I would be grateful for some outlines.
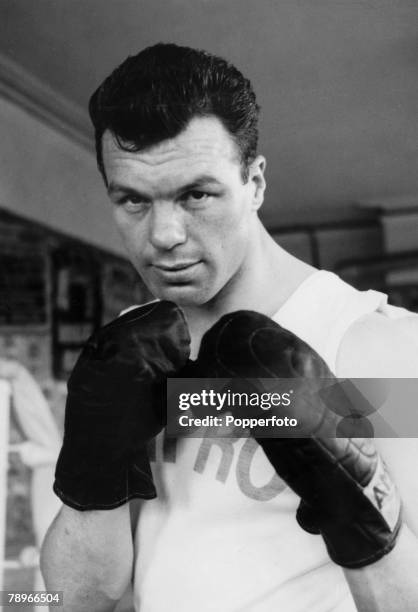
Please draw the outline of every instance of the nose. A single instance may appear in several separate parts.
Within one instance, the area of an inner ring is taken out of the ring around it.
[[[174,203],[163,202],[159,203],[155,202],[152,208],[150,218],[149,239],[154,248],[160,250],[171,250],[178,245],[185,242],[187,236],[184,216],[182,209]]]

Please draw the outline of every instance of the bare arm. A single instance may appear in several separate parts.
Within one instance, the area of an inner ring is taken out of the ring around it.
[[[418,486],[414,470],[418,460],[418,439],[382,439],[375,440],[377,447],[385,461],[399,489],[403,503],[404,523],[397,543],[391,552],[378,561],[364,568],[353,570],[344,569],[345,575],[359,612],[391,612],[396,609],[405,612],[415,612],[418,608],[418,536]],[[418,318],[389,322],[378,315],[372,315],[361,321],[349,331],[341,346],[337,368],[337,373],[339,377],[366,378],[401,378],[405,377],[418,378]]]
[[[352,570],[345,569],[344,572],[355,602],[359,612],[392,612],[397,609],[403,612],[416,612],[418,605],[418,584],[416,578],[418,570],[418,541],[414,534],[404,524],[397,543],[391,552],[375,563],[360,569]]]
[[[112,612],[131,581],[133,564],[133,547],[129,507],[128,503],[116,509],[103,511],[90,511],[80,512],[68,507],[64,506],[52,524],[46,536],[41,553],[41,567],[47,589],[64,591],[64,599],[63,612]]]

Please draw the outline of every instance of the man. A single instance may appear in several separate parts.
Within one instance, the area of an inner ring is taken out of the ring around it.
[[[159,334],[170,348],[183,347],[164,369],[153,352],[152,369],[159,382],[187,362],[186,335],[179,312],[172,311],[166,299],[182,308],[190,335],[190,359],[198,359],[202,338],[227,312],[250,311],[279,324],[310,345],[339,377],[417,377],[416,349],[411,332],[417,330],[416,318],[386,305],[384,296],[376,292],[359,293],[333,275],[315,269],[285,252],[273,241],[257,217],[265,191],[265,158],[257,153],[257,105],[251,85],[237,69],[221,59],[202,52],[173,45],[156,45],[126,60],[93,95],[89,108],[95,128],[98,163],[113,206],[115,219],[131,261],[153,294],[162,300],[156,320],[153,305],[144,306],[143,345],[150,346],[148,329],[167,316],[170,322]],[[133,541],[127,499],[153,497],[143,446],[161,427],[149,425],[150,413],[144,408],[140,418],[144,424],[132,453],[141,452],[126,474],[119,463],[99,472],[108,455],[97,450],[92,458],[79,438],[86,429],[94,445],[94,421],[102,429],[98,414],[77,405],[84,387],[111,416],[112,428],[117,426],[117,415],[112,407],[119,397],[105,381],[116,371],[120,398],[131,383],[116,356],[124,351],[124,325],[132,327],[137,311],[133,310],[91,342],[70,385],[69,440],[57,469],[56,491],[66,503],[46,538],[42,563],[48,587],[66,591],[64,610],[112,610],[134,575],[135,608],[145,611],[297,611],[416,610],[418,601],[417,485],[407,471],[418,459],[416,442],[381,440],[379,447],[400,490],[404,508],[402,526],[378,560],[343,569],[331,561],[322,537],[303,531],[294,519],[300,498],[287,486],[255,440],[188,439],[170,443],[157,438],[153,476],[159,498],[142,503]],[[105,487],[107,470],[126,475],[129,487]],[[117,361],[97,374],[97,354]],[[96,467],[97,477],[77,471],[81,460]],[[147,406],[148,386],[157,379],[148,373],[147,386],[136,388]],[[135,411],[128,405],[129,423],[135,429]],[[138,346],[134,332],[129,331],[129,343]],[[83,363],[90,367],[91,377],[85,375]],[[106,431],[105,445],[113,444]]]

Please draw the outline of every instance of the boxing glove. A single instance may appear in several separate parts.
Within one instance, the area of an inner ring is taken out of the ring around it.
[[[299,392],[286,409],[286,414],[291,418],[296,417],[305,437],[301,438],[288,437],[256,438],[278,475],[302,498],[296,517],[301,526],[310,533],[321,533],[331,559],[339,565],[349,568],[359,568],[378,560],[394,547],[401,525],[401,503],[397,490],[371,440],[363,438],[336,438],[339,414],[355,413],[355,406],[350,406],[350,398],[343,394],[337,394],[339,401],[347,403],[336,411],[315,394]],[[248,311],[240,311],[224,315],[203,337],[197,362],[200,377],[270,378],[327,379],[334,378],[326,363],[312,348],[295,335],[260,313]]]
[[[185,365],[189,356],[190,338],[183,314],[175,304],[165,301],[158,301],[133,309],[99,330],[88,340],[79,357],[68,381],[63,444],[56,467],[54,490],[65,504],[79,510],[106,509],[116,508],[132,498],[152,499],[156,494],[147,453],[147,443],[164,427],[166,418],[166,378],[173,375]]]

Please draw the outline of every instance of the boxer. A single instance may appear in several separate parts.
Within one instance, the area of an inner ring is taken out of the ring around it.
[[[300,348],[302,377],[309,363],[322,371],[322,361],[334,376],[357,378],[418,377],[417,316],[389,305],[385,295],[375,291],[359,292],[328,271],[318,270],[286,252],[269,234],[258,217],[266,186],[264,156],[258,152],[258,104],[251,82],[228,61],[198,49],[160,43],[126,59],[99,86],[90,99],[89,109],[95,133],[97,163],[130,261],[161,306],[145,306],[144,316],[113,323],[93,337],[70,379],[64,447],[58,464],[55,489],[65,504],[50,529],[43,548],[42,565],[48,589],[64,590],[64,610],[99,612],[113,609],[133,579],[134,607],[142,612],[214,612],[274,612],[416,611],[418,603],[418,516],[418,487],[412,466],[418,462],[417,440],[375,440],[372,445],[313,437],[299,441],[248,439],[207,439],[168,440],[160,430],[162,386],[168,376],[179,376],[187,359],[201,361],[209,344],[205,332],[222,337],[222,355],[235,369],[238,357],[251,360],[248,331],[264,317],[291,333],[290,345]],[[263,320],[269,330],[255,354],[264,363],[289,370],[283,334]],[[391,479],[383,508],[376,508],[369,486],[383,475],[379,457],[387,464]],[[217,326],[225,315],[240,311],[260,313],[242,328],[234,318],[229,336]],[[130,512],[140,504],[132,526]],[[397,486],[402,503],[402,513],[392,480]]]

